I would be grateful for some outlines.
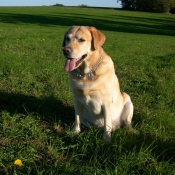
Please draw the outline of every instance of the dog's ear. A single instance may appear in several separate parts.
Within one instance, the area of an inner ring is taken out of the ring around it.
[[[98,30],[94,27],[88,27],[89,31],[91,32],[92,38],[92,45],[95,50],[102,46],[104,43],[106,38],[105,35]]]

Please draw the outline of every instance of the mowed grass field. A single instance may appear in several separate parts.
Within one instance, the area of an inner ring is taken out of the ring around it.
[[[175,169],[175,15],[123,11],[115,9],[104,9],[69,7],[0,7],[0,174],[28,175],[66,175],[70,174],[95,175],[137,175],[141,174],[148,175],[175,175]],[[121,90],[130,94],[135,108],[133,120],[133,127],[138,130],[138,134],[133,133],[125,128],[121,128],[113,133],[111,144],[103,141],[102,131],[95,129],[84,130],[77,136],[71,135],[71,130],[74,120],[74,108],[68,82],[68,75],[63,69],[65,60],[61,54],[63,35],[71,25],[81,25],[94,26],[106,35],[106,43],[102,46],[114,61],[116,72],[120,82]],[[14,165],[14,161],[18,159],[22,160],[22,166]]]

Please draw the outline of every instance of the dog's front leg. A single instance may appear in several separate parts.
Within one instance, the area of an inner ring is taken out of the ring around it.
[[[103,104],[103,108],[104,120],[104,139],[106,142],[110,142],[111,140],[112,125],[112,120],[110,110],[110,105],[105,104],[104,106]]]
[[[77,102],[79,101],[75,99],[72,101],[74,101],[75,115],[75,123],[74,127],[72,131],[75,135],[76,134],[80,133],[81,129],[80,127],[81,125],[81,118],[82,114],[83,106],[80,102]]]

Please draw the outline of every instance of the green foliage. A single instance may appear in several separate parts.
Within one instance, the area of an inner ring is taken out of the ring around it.
[[[0,112],[0,174],[16,174],[20,175],[43,174],[56,174],[65,175],[74,174],[93,175],[110,174],[134,175],[139,174],[162,174],[171,175],[175,174],[175,148],[174,144],[175,136],[175,124],[174,120],[175,112],[175,68],[175,33],[174,29],[175,17],[170,14],[160,14],[132,12],[108,9],[58,7],[0,7]],[[63,69],[65,60],[62,55],[62,41],[65,31],[72,25],[81,25],[94,26],[106,35],[106,41],[103,47],[113,60],[122,90],[130,94],[134,105],[133,127],[138,130],[138,134],[133,133],[124,127],[112,133],[112,143],[104,143],[101,130],[95,129],[85,129],[77,136],[72,135],[71,130],[74,120],[74,111],[72,99],[68,83],[68,75]],[[23,165],[19,167],[13,164],[16,159],[20,159]]]
[[[175,6],[175,0],[156,0],[156,2],[154,6],[154,11],[161,12],[166,12],[167,13],[171,11],[171,8],[172,10]]]
[[[52,6],[65,6],[63,4],[59,4],[57,3]]]
[[[119,0],[117,1],[121,1],[122,8],[125,9],[129,9],[142,11],[163,12],[169,13],[167,12],[173,12],[173,10],[175,6],[175,0]]]
[[[78,6],[82,7],[86,7],[88,6],[84,4],[82,4]]]

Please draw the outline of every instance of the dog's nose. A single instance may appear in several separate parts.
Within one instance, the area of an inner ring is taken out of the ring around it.
[[[63,49],[63,53],[66,54],[70,54],[71,52],[71,48],[69,47],[64,47]]]

